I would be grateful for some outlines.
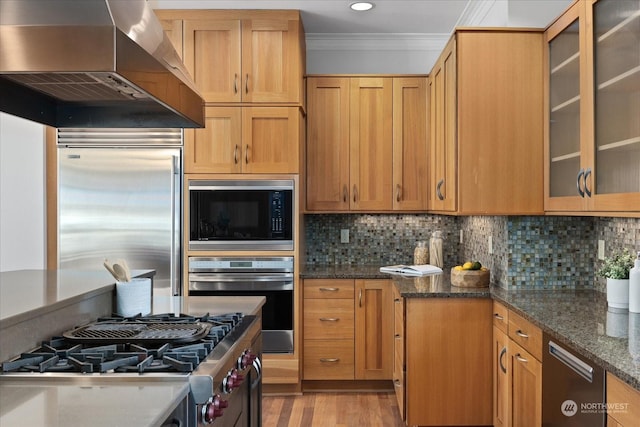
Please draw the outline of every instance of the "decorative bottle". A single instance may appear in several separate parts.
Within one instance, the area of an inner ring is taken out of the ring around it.
[[[629,274],[629,311],[633,313],[640,313],[640,252],[638,252],[637,257],[634,262],[634,267],[630,269]]]
[[[429,263],[429,249],[427,245],[427,242],[423,241],[418,241],[416,246],[414,250],[414,265],[423,265]]]
[[[429,249],[430,257],[430,264],[442,268],[443,266],[443,239],[441,231],[434,231],[430,240],[430,251]]]

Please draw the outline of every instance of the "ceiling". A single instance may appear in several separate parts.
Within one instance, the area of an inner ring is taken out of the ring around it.
[[[329,33],[338,34],[361,33],[392,34],[450,34],[469,3],[480,3],[480,0],[373,0],[375,7],[368,12],[354,12],[348,7],[354,0],[187,0],[148,0],[152,8],[171,9],[297,9],[301,11],[306,34],[324,34]]]

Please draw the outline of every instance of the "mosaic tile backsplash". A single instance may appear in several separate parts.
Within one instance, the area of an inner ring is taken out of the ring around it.
[[[562,288],[593,288],[605,292],[605,280],[594,276],[601,263],[597,258],[597,240],[605,240],[605,255],[625,247],[640,251],[640,218],[630,218],[538,216],[510,217],[498,216],[456,217],[421,214],[412,215],[364,214],[305,215],[306,264],[376,264],[383,265],[412,262],[414,248],[417,241],[429,239],[432,231],[441,230],[445,233],[444,252],[445,269],[470,259],[478,260],[492,270],[492,283],[507,289],[516,287],[541,289]],[[350,229],[350,243],[340,243],[340,229]],[[492,241],[491,254],[488,242],[490,235]],[[461,229],[464,243],[459,243]]]

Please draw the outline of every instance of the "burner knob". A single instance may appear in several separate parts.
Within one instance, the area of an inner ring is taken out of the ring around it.
[[[239,387],[244,380],[244,376],[239,373],[234,367],[227,375],[223,380],[222,385],[222,389],[226,394],[231,393],[234,389]]]
[[[208,400],[210,401],[204,405],[202,411],[202,420],[204,424],[211,424],[217,418],[221,417],[223,414],[223,409],[228,407],[228,401],[221,399],[220,395],[216,395]]]
[[[257,356],[257,355],[253,354],[250,349],[246,349],[238,359],[237,364],[238,369],[243,370],[252,365]]]

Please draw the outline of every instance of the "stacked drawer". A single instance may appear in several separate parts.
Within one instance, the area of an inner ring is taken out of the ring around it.
[[[354,280],[341,280],[307,279],[304,285],[304,341],[303,376],[305,380],[354,380]]]

